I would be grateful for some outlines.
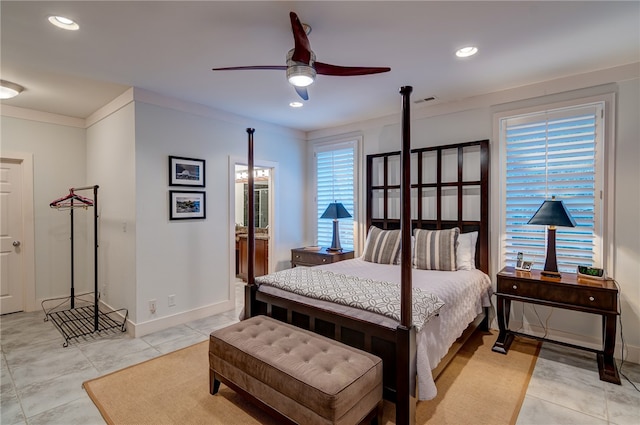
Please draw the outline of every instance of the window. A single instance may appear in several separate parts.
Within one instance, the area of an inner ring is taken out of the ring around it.
[[[331,202],[340,202],[353,217],[340,219],[339,228],[340,243],[343,249],[354,249],[354,233],[356,174],[356,155],[357,141],[349,141],[329,144],[319,144],[315,146],[314,153],[316,176],[316,205],[317,245],[327,247],[331,246],[333,229],[333,224],[332,220],[320,218]]]
[[[558,227],[556,237],[558,267],[560,271],[575,272],[577,264],[582,264],[603,267],[603,231],[604,203],[602,199],[604,184],[604,111],[605,101],[500,118],[500,141],[502,148],[502,186],[503,234],[501,250],[502,265],[515,265],[517,254],[522,251],[525,260],[534,262],[534,269],[543,269],[546,255],[546,227],[526,224],[544,200],[553,197],[562,200],[577,223],[576,228]]]

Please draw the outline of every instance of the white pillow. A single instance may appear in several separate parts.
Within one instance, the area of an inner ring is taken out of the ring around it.
[[[472,270],[476,268],[475,265],[476,243],[477,242],[478,232],[474,231],[475,232],[461,233],[458,237],[458,243],[456,255],[456,264],[457,270]]]

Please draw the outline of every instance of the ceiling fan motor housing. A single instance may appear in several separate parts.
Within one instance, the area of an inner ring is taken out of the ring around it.
[[[293,85],[299,87],[306,87],[313,83],[317,74],[315,68],[313,66],[316,58],[314,53],[310,51],[310,59],[309,64],[302,62],[296,62],[292,58],[295,49],[290,49],[287,55],[287,68],[286,72],[287,80]]]

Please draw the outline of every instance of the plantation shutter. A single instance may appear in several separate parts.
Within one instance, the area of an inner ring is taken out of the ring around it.
[[[546,255],[546,227],[526,224],[544,200],[555,195],[557,200],[562,200],[577,223],[576,228],[558,227],[556,237],[558,267],[560,271],[575,272],[577,265],[582,264],[602,267],[600,256],[602,208],[601,204],[603,151],[603,107],[600,103],[590,105],[502,119],[501,129],[506,148],[505,233],[502,250],[504,264],[514,266],[518,252],[522,252],[526,261],[534,261],[534,269],[543,269]]]
[[[354,248],[354,180],[355,142],[350,142],[334,145],[317,147],[315,152],[316,160],[317,242],[318,246],[331,247],[333,228],[333,220],[320,218],[331,202],[340,202],[353,217],[339,219],[339,235],[342,248],[350,250]]]

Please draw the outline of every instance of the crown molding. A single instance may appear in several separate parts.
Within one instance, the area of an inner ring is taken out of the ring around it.
[[[573,91],[612,83],[616,83],[640,78],[640,61],[616,67],[578,74],[490,93],[465,98],[446,101],[420,107],[412,107],[411,117],[412,121],[422,119],[480,108],[488,108],[503,104],[550,95]],[[307,133],[309,140],[321,139],[338,134],[377,128],[390,125],[395,125],[399,123],[399,113],[369,120],[326,129],[318,130]]]
[[[86,128],[84,119],[55,114],[7,105],[0,105],[0,116],[15,118],[46,123],[66,126],[85,129]]]

